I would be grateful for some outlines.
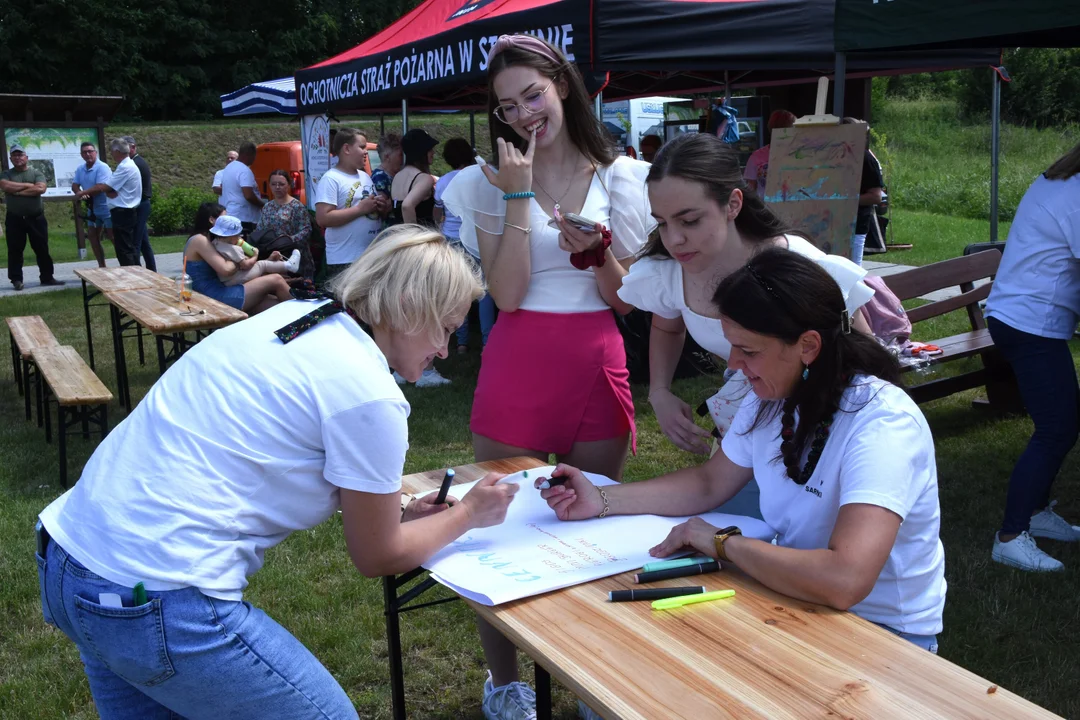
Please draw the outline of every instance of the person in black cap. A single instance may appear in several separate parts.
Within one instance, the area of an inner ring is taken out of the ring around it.
[[[22,271],[25,247],[28,239],[37,261],[42,286],[61,285],[65,284],[53,278],[53,262],[48,249],[48,226],[41,197],[47,190],[46,176],[39,170],[28,166],[28,155],[20,145],[12,144],[10,150],[11,169],[0,173],[0,188],[5,194],[6,214],[5,226],[8,257],[8,276],[15,290],[23,290],[23,275]]]
[[[389,224],[416,223],[436,228],[433,215],[434,211],[434,179],[430,173],[430,167],[438,141],[421,129],[412,129],[405,134],[401,142],[405,157],[404,166],[394,177],[391,189],[391,196],[393,203]]]

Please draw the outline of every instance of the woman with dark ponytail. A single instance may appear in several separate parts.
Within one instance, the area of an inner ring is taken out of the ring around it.
[[[818,264],[794,252],[778,248],[762,251],[724,279],[713,296],[730,348],[729,366],[744,373],[752,390],[742,404],[718,452],[704,464],[648,481],[606,488],[606,498],[576,469],[564,466],[554,472],[571,477],[568,483],[541,492],[562,521],[618,514],[697,515],[726,502],[754,477],[759,482],[762,518],[779,533],[775,544],[743,536],[736,526],[719,529],[696,517],[676,527],[651,553],[662,558],[687,547],[736,566],[771,589],[796,598],[851,611],[935,653],[946,593],[934,445],[930,430],[916,403],[900,388],[897,361],[872,338],[853,330],[843,297],[834,280]]]
[[[650,400],[663,432],[675,445],[686,451],[708,454],[708,432],[695,425],[690,407],[669,390],[687,332],[705,349],[727,361],[731,346],[725,337],[712,298],[717,284],[758,252],[771,247],[783,247],[812,259],[827,271],[839,288],[856,330],[871,332],[859,309],[875,294],[862,280],[866,272],[845,258],[825,254],[788,226],[747,186],[734,151],[719,139],[707,134],[686,134],[663,146],[651,167],[647,179],[651,212],[660,225],[624,280],[618,296],[631,305],[653,313],[649,348]],[[730,377],[713,407],[726,408],[726,416],[713,415],[722,433],[748,388],[743,377]],[[754,481],[722,511],[760,517]]]

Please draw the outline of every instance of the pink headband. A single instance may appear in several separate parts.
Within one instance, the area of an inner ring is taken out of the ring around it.
[[[533,36],[524,34],[504,35],[499,37],[488,56],[488,62],[501,52],[512,47],[542,55],[558,65],[562,65],[565,59],[560,57],[546,43]]]

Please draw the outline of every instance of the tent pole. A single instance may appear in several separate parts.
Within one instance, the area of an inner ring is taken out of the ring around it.
[[[603,95],[602,91],[597,93],[594,100],[594,109],[596,117],[602,121],[603,119]]]
[[[380,126],[380,138],[385,135],[385,117],[384,113],[380,112],[379,114]]]
[[[996,69],[992,69],[993,75],[992,120],[991,153],[990,219],[990,242],[998,242],[998,209],[1000,133],[1001,78]]]
[[[402,127],[402,135],[408,132],[408,103],[407,99],[402,99],[401,103]]]
[[[841,118],[845,116],[844,108],[845,102],[846,78],[846,66],[847,60],[846,53],[838,51],[835,56],[834,91],[834,103],[833,114]]]

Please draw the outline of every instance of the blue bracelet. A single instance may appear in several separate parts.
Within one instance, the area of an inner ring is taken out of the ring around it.
[[[535,193],[531,191],[525,192],[506,193],[503,197],[504,201],[515,199],[527,199],[535,197]]]

